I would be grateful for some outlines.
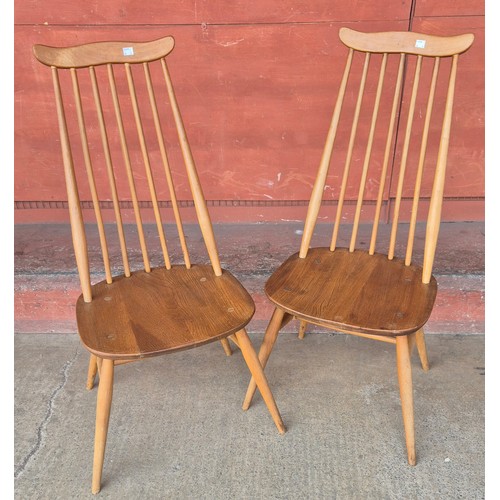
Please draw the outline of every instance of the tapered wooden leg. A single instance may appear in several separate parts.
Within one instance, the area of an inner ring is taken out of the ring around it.
[[[285,312],[279,308],[275,308],[274,312],[266,330],[262,344],[260,348],[258,357],[261,365],[264,369],[266,365],[280,329],[284,316]],[[249,384],[242,408],[247,411],[250,405],[257,386],[253,376]]]
[[[245,330],[244,329],[236,333],[237,338],[242,354],[259,389],[276,426],[280,434],[284,434],[286,430],[270,388],[262,366],[249,338]]]
[[[409,353],[410,357],[412,356],[414,345],[415,347],[416,338],[416,334],[414,333],[408,335],[408,339]]]
[[[399,384],[403,418],[405,432],[408,460],[408,462],[411,466],[416,464],[414,425],[413,395],[412,384],[412,377],[408,336],[396,336],[396,347],[397,367]]]
[[[98,373],[100,378],[101,375],[101,371],[102,363],[103,362],[102,358],[98,357],[96,357],[97,367]]]
[[[421,362],[422,367],[424,371],[429,371],[429,365],[426,346],[424,332],[422,328],[416,332],[415,337],[417,348]]]
[[[86,386],[87,390],[91,390],[94,386],[95,379],[97,372],[97,357],[93,354],[91,354],[90,357],[88,371],[87,382]]]
[[[100,492],[102,471],[103,467],[108,428],[111,405],[113,389],[114,369],[114,364],[113,360],[105,359],[102,362],[97,399],[95,436],[94,453],[93,474],[92,485],[92,494]]]
[[[299,333],[298,335],[299,339],[303,339],[304,338],[307,325],[307,322],[302,320],[301,319],[299,329]]]
[[[231,356],[232,355],[232,351],[231,347],[227,338],[225,338],[220,341],[227,356]]]

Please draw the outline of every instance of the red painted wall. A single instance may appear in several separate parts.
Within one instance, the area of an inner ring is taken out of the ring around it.
[[[362,2],[345,0],[224,2],[220,1],[110,1],[103,2],[15,0],[15,213],[17,222],[46,222],[67,220],[66,210],[60,207],[65,197],[55,111],[49,70],[32,58],[32,44],[70,45],[99,40],[146,40],[170,34],[176,38],[176,48],[168,60],[196,162],[213,217],[217,221],[276,221],[302,218],[325,140],[346,49],[338,39],[338,28],[346,26],[365,31],[411,30],[441,35],[471,32],[476,36],[474,46],[460,60],[444,212],[444,220],[480,220],[484,218],[484,7],[481,1],[443,0],[405,0]]]

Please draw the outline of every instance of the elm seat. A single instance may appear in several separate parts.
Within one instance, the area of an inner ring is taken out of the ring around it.
[[[410,334],[420,329],[427,321],[431,313],[437,291],[437,282],[433,276],[429,284],[422,283],[422,268],[415,265],[406,266],[404,260],[396,258],[389,260],[386,255],[380,254],[369,255],[367,251],[357,250],[351,253],[347,248],[338,248],[333,252],[328,248],[311,248],[304,259],[300,259],[297,253],[291,256],[274,272],[265,285],[266,294],[273,303],[288,313],[308,322],[327,325],[338,330],[379,335],[403,335]]]
[[[243,329],[253,316],[255,308],[253,299],[230,272],[223,270],[222,276],[215,276],[212,267],[207,265],[193,265],[190,269],[180,266],[173,266],[170,270],[163,268],[154,268],[148,273],[141,271],[132,272],[130,277],[123,276],[116,278],[109,284],[103,281],[92,286],[93,301],[86,303],[80,295],[76,307],[77,323],[82,342],[88,350],[99,357],[106,356],[113,359],[136,359],[196,347],[215,340],[220,340]]]

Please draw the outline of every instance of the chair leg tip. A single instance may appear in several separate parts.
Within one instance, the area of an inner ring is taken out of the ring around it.
[[[409,455],[408,458],[408,464],[412,466],[415,466],[416,464],[416,457],[413,455]]]
[[[285,434],[287,430],[283,423],[281,423],[281,424],[277,426],[279,434],[282,435],[284,435]]]

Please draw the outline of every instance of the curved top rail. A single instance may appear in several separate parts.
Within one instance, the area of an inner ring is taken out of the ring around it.
[[[33,45],[33,54],[43,64],[60,68],[78,68],[115,63],[142,63],[157,60],[169,54],[174,47],[174,40],[172,36],[168,36],[153,41],[143,42],[115,41],[90,43],[71,47],[58,48],[41,45]]]
[[[474,39],[474,34],[465,34],[454,36],[438,36],[412,32],[386,32],[368,33],[360,32],[344,27],[339,30],[339,36],[342,42],[347,46],[353,49],[365,52],[380,53],[405,53],[417,55],[436,57],[444,57],[462,53],[470,47]]]

